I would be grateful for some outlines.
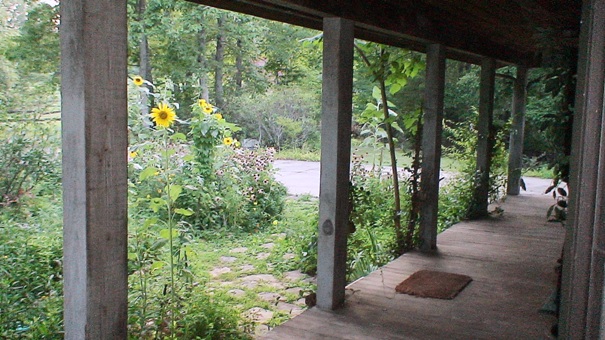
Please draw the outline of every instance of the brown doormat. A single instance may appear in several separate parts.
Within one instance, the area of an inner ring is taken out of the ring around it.
[[[443,299],[452,299],[473,280],[470,276],[429,270],[421,270],[416,272],[402,282],[395,288],[396,292],[423,297]]]

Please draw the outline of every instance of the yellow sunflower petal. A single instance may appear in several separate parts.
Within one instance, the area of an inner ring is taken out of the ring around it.
[[[168,127],[173,123],[176,118],[175,111],[165,103],[159,103],[158,107],[152,108],[150,115],[152,119],[156,125],[164,127]]]
[[[140,76],[137,75],[132,78],[133,82],[136,86],[140,86],[143,85],[144,81],[144,79]]]

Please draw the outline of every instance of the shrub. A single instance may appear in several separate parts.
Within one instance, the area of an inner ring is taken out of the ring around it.
[[[5,142],[0,145],[0,183],[0,207],[16,203],[39,183],[43,181],[55,189],[60,182],[60,164],[58,148],[58,142],[54,126],[41,122],[36,123],[33,118],[29,117],[23,121],[15,123],[8,123],[0,128],[0,132],[5,138]]]
[[[2,262],[10,265],[0,266],[0,338],[61,339],[63,326],[62,321],[63,302],[62,293],[62,239],[59,225],[60,221],[60,202],[45,203],[41,200],[32,200],[27,202],[28,210],[16,210],[10,207],[5,209],[0,216],[0,258]]]
[[[234,116],[234,120],[244,128],[245,137],[258,139],[262,145],[275,147],[279,150],[286,148],[300,148],[304,146],[312,150],[319,149],[319,123],[320,107],[316,104],[321,101],[319,94],[301,87],[284,87],[269,90],[265,95],[249,98],[241,97],[230,109]]]

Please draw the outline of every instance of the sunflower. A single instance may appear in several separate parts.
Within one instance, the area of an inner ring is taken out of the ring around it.
[[[136,86],[140,86],[143,85],[144,81],[144,79],[140,76],[137,75],[132,78],[133,82]]]
[[[215,116],[214,117],[218,120],[222,120],[223,118],[222,114],[218,113],[213,115]]]
[[[207,114],[209,114],[213,112],[213,106],[204,99],[199,99],[198,101],[198,105],[201,107],[203,112]]]
[[[233,144],[233,139],[230,137],[225,137],[223,140],[223,144],[229,146]]]
[[[150,115],[156,125],[164,127],[168,127],[173,123],[176,117],[175,111],[165,103],[160,103],[157,108],[153,108]]]

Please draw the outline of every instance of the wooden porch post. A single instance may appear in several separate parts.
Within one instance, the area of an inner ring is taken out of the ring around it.
[[[321,133],[321,162],[319,224],[317,305],[322,309],[336,309],[344,302],[346,278],[346,256],[347,238],[349,231],[349,190],[352,105],[353,51],[353,22],[339,18],[325,18],[324,25],[323,77]]]
[[[588,0],[583,3],[582,23],[579,48],[576,101],[576,106],[573,129],[570,178],[570,199],[564,255],[559,338],[564,339],[597,339],[605,337],[605,322],[602,308],[604,283],[603,274],[605,263],[605,135],[604,89],[605,75],[605,0]]]
[[[445,72],[445,49],[442,45],[432,44],[427,47],[427,63],[423,110],[424,118],[422,148],[421,191],[423,195],[423,202],[420,213],[420,233],[421,241],[420,248],[423,252],[436,249],[439,184],[441,150],[443,110],[444,104]]]
[[[65,339],[127,339],[127,98],[126,94],[127,74],[127,45],[126,0],[61,0],[62,139],[63,162],[64,246],[64,311]]]
[[[513,91],[513,98],[512,113],[513,117],[510,135],[508,169],[507,195],[519,195],[520,191],[520,184],[523,162],[523,150],[526,104],[527,67],[522,66],[517,66],[517,76],[514,82]]]
[[[488,215],[489,186],[490,166],[494,145],[493,120],[495,77],[496,64],[494,59],[486,58],[482,60],[481,69],[479,115],[477,126],[478,131],[476,171],[478,176],[477,183],[474,193],[473,204],[469,217],[474,218],[484,217]]]

